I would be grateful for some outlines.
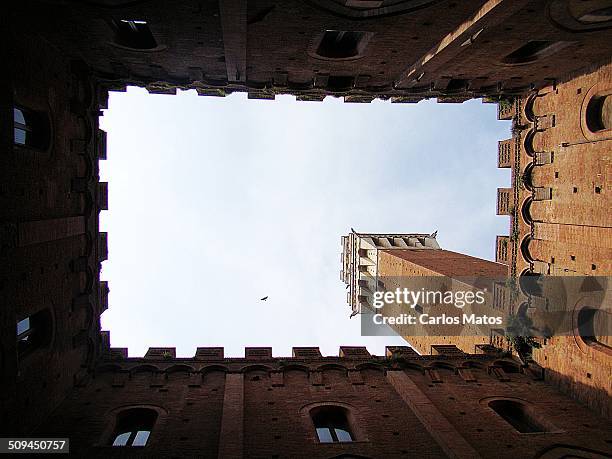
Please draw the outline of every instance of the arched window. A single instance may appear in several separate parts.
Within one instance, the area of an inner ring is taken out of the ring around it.
[[[157,412],[148,408],[131,408],[122,411],[117,414],[116,425],[114,433],[112,437],[112,446],[142,447],[146,446],[155,423],[157,419]]]
[[[553,53],[568,45],[568,43],[558,41],[556,42],[544,40],[533,40],[526,43],[522,46],[506,56],[503,60],[503,63],[512,65],[525,64],[535,61],[542,57],[544,57]]]
[[[157,44],[146,21],[142,20],[132,20],[122,19],[114,22],[115,30],[115,41],[118,45],[134,49],[146,50],[156,48]]]
[[[548,13],[552,21],[571,31],[590,31],[607,29],[611,27],[612,23],[612,0],[552,0],[548,6]]]
[[[586,113],[586,122],[588,129],[592,132],[597,132],[612,129],[612,95],[602,95],[600,96],[596,95],[591,98],[587,106]]]
[[[20,107],[14,107],[13,111],[14,117],[14,142],[15,144],[42,150],[47,150],[50,140],[50,126],[47,117],[43,114]]]
[[[316,431],[319,442],[323,443],[346,442],[350,442],[354,441],[354,436],[350,427],[347,409],[339,406],[321,406],[311,410],[311,415]]]
[[[519,432],[526,433],[549,432],[551,429],[541,423],[534,415],[531,409],[525,404],[516,400],[502,399],[497,399],[489,402],[489,407],[493,410],[508,423],[514,427]]]
[[[19,357],[23,357],[36,349],[48,345],[51,339],[51,317],[49,311],[45,309],[31,316],[26,317],[18,321],[16,325],[17,353]]]
[[[612,20],[612,1],[608,0],[570,0],[568,3],[568,9],[571,15],[579,22],[588,24],[606,22]]]
[[[603,309],[588,307],[584,307],[579,311],[577,320],[578,324],[578,330],[581,338],[587,345],[592,346],[605,353],[612,355],[612,341],[610,336],[610,330],[612,330],[612,315],[607,310]]]
[[[603,8],[596,10],[587,12],[578,18],[579,22],[590,23],[597,23],[604,22],[612,20],[612,7],[606,7],[608,8]]]

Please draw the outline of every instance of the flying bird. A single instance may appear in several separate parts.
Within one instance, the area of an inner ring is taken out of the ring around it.
[[[266,301],[268,298],[268,296],[266,296],[262,298],[261,297],[260,301]]]

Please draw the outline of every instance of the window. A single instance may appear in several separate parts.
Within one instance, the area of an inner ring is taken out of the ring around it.
[[[528,42],[524,45],[506,56],[502,61],[506,64],[526,64],[535,61],[540,58],[553,53],[564,47],[569,43],[565,42],[556,42],[544,40],[534,40]]]
[[[578,19],[580,22],[589,23],[595,23],[604,22],[612,20],[612,7],[607,7],[609,8],[604,8],[588,12],[580,16]]]
[[[489,407],[491,408],[508,423],[514,427],[519,433],[533,433],[550,431],[550,429],[544,426],[533,414],[531,409],[525,404],[518,401],[505,399],[498,399],[489,402]]]
[[[157,44],[146,21],[140,20],[130,20],[123,19],[114,22],[116,31],[115,42],[119,45],[130,48],[144,50],[156,48]]]
[[[612,20],[612,2],[609,0],[569,0],[568,9],[571,15],[578,21],[582,23],[589,24],[605,22]]]
[[[44,310],[20,320],[16,323],[16,331],[17,349],[18,355],[22,357],[35,349],[46,345],[50,342],[51,318],[48,310]]]
[[[606,29],[610,27],[612,20],[612,0],[552,0],[547,6],[549,15],[552,21],[567,30],[580,32]]]
[[[596,95],[589,100],[586,111],[586,122],[588,129],[592,132],[597,132],[612,129],[612,95],[604,95],[598,96]]]
[[[142,447],[146,446],[152,430],[157,418],[157,412],[151,409],[145,408],[131,408],[120,412],[117,416],[115,431],[112,437],[112,446],[121,447]]]
[[[609,336],[612,328],[612,315],[607,310],[589,307],[584,307],[578,312],[577,322],[580,338],[588,345],[593,347],[607,354],[612,355],[612,337]]]
[[[50,128],[48,120],[45,115],[20,107],[13,107],[14,121],[14,143],[18,145],[35,148],[36,149],[45,150],[49,147],[50,133]]]
[[[316,52],[318,56],[330,59],[346,59],[358,57],[364,49],[366,42],[365,38],[366,34],[363,32],[345,31],[333,30],[327,30],[324,33]]]
[[[324,406],[313,409],[311,412],[312,419],[315,427],[318,439],[320,443],[350,442],[354,441],[354,437],[351,432],[346,409],[338,406]]]

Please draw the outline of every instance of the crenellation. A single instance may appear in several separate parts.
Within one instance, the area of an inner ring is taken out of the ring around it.
[[[510,201],[510,197],[512,194],[512,188],[497,188],[497,206],[496,215],[511,215],[513,211],[513,208]]]
[[[339,352],[339,357],[343,358],[354,358],[367,359],[371,357],[370,353],[365,346],[341,346]]]
[[[108,210],[108,182],[99,182],[98,185],[97,203],[98,209],[103,210]]]
[[[308,359],[312,358],[316,359],[322,356],[319,347],[292,347],[292,358],[299,358]]]
[[[101,262],[106,261],[108,258],[108,233],[106,232],[100,232],[99,234],[98,249],[98,261]]]
[[[111,347],[109,350],[108,355],[111,360],[123,360],[128,358],[128,349],[126,348],[122,348]]]
[[[143,366],[156,368],[160,371],[173,371],[190,368],[194,371],[203,372],[210,368],[223,368],[227,371],[249,371],[262,368],[270,372],[282,370],[287,371],[297,368],[320,370],[327,367],[342,368],[345,372],[378,366],[389,365],[410,360],[416,364],[425,366],[438,362],[457,361],[458,368],[466,361],[485,361],[498,356],[498,353],[480,354],[467,354],[455,345],[431,345],[432,353],[425,355],[418,354],[414,349],[408,346],[387,346],[385,356],[371,355],[365,347],[341,346],[341,355],[329,356],[296,353],[297,355],[272,357],[272,347],[245,348],[245,357],[224,357],[224,347],[198,348],[192,357],[176,357],[176,347],[159,347],[149,348],[143,357],[128,357],[127,349],[110,347],[105,359],[101,361],[102,367],[118,356],[124,360],[122,364],[129,368]],[[109,332],[101,332],[101,340],[108,340]],[[318,348],[303,347],[296,349],[317,350]],[[252,354],[251,349],[257,350],[256,356]],[[253,363],[258,360],[262,363]]]
[[[99,334],[99,338],[100,346],[102,351],[107,352],[110,350],[110,331],[105,330],[101,330]]]
[[[100,314],[107,310],[108,308],[108,297],[110,290],[109,286],[108,285],[108,281],[101,281],[99,285],[100,285],[99,290],[100,294],[99,307]]]
[[[245,358],[248,360],[267,360],[272,358],[272,347],[245,347]]]
[[[149,360],[173,359],[176,358],[176,347],[149,347],[145,354],[144,359]]]
[[[224,360],[224,347],[198,347],[195,354],[194,358],[197,360]]]
[[[96,147],[97,157],[98,160],[107,160],[107,132],[101,129],[97,129],[97,143]]]

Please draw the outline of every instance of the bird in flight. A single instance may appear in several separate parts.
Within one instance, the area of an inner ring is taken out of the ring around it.
[[[268,298],[268,296],[266,296],[262,298],[261,297],[260,301],[266,301]]]

